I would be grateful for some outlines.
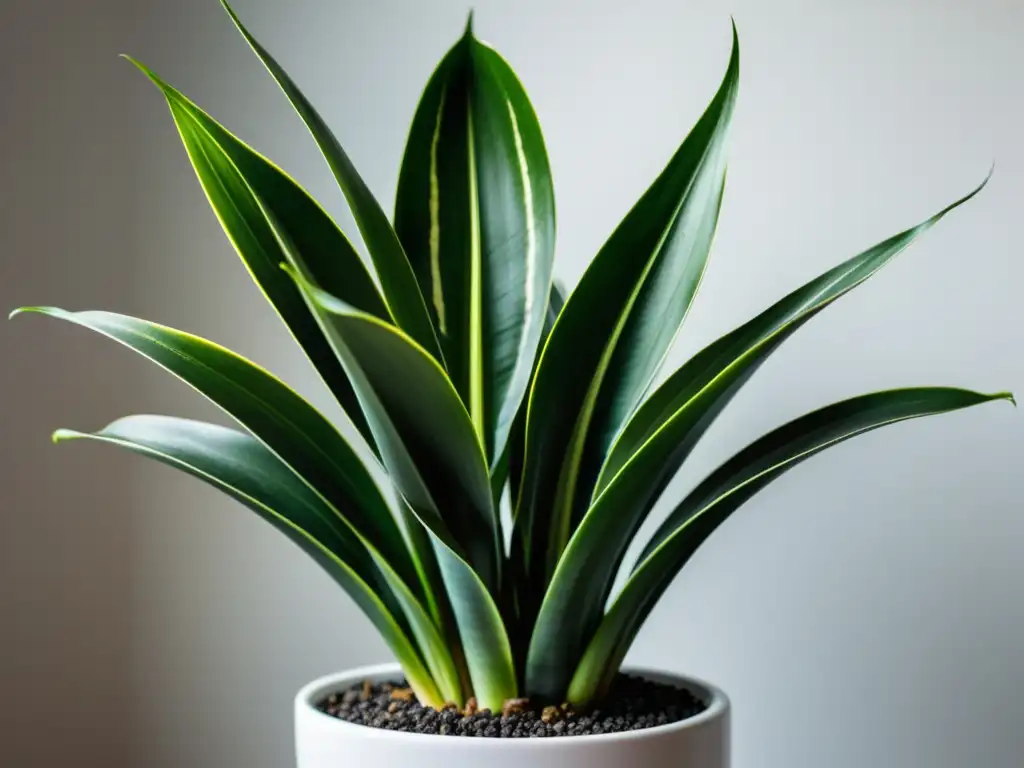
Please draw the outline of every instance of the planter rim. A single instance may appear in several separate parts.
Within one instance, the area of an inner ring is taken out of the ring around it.
[[[351,723],[320,711],[316,706],[316,701],[364,680],[376,681],[402,674],[401,668],[396,662],[361,667],[317,678],[301,688],[295,699],[296,709],[308,711],[308,715],[321,720],[322,725],[361,739],[400,739],[410,744],[429,742],[435,745],[441,740],[456,742],[475,749],[500,747],[503,751],[510,749],[562,749],[585,743],[641,740],[698,728],[711,721],[724,717],[730,709],[728,697],[720,688],[698,678],[646,667],[624,666],[622,672],[643,677],[653,681],[672,684],[688,689],[708,704],[703,712],[675,723],[625,732],[542,738],[476,738],[394,731]]]

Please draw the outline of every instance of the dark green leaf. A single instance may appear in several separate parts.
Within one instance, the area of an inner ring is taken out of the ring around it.
[[[401,531],[368,471],[339,432],[312,406],[280,380],[248,360],[205,339],[136,318],[100,311],[74,312],[42,307],[20,310],[40,313],[83,326],[117,341],[148,358],[195,388],[243,425],[333,507],[344,512],[345,518],[394,568],[408,585],[419,584]]]
[[[506,453],[508,457],[508,471],[512,504],[515,510],[521,482],[523,458],[525,453],[525,429],[528,403],[525,399],[521,404],[512,428]],[[552,283],[539,346],[542,350],[564,305],[567,292],[557,280]],[[531,379],[536,371],[536,364]]]
[[[483,449],[461,400],[440,365],[405,333],[347,305],[314,286],[292,268],[288,268],[312,304],[326,314],[324,326],[355,387],[390,476],[416,516],[432,536],[437,560],[461,637],[474,692],[481,707],[499,709],[505,699],[516,695],[516,679],[507,635],[492,595],[496,595],[500,569],[498,526]]]
[[[599,620],[617,571],[630,541],[661,493],[712,422],[763,363],[792,333],[833,302],[868,278],[954,207],[971,197],[977,190],[923,223],[889,239],[806,284],[751,321],[701,351],[651,397],[634,418],[641,424],[655,424],[650,433],[632,442],[634,452],[605,483],[567,547],[543,601],[531,643],[527,679],[552,680],[552,669],[564,670]],[[624,439],[630,439],[634,429],[631,422]]]
[[[550,282],[555,230],[554,201],[548,162],[540,128],[527,96],[511,68],[494,50],[477,40],[468,27],[466,34],[446,55],[427,85],[413,121],[404,156],[397,195],[395,227],[416,274],[438,332],[450,376],[468,408],[493,466],[503,452],[511,424],[526,390],[544,319],[544,303]]]
[[[408,259],[386,215],[334,135],[313,106],[275,60],[246,29],[227,3],[221,1],[234,23],[284,92],[308,128],[325,157],[347,200],[377,272],[391,314],[405,331],[438,360],[442,359],[436,336],[423,298]],[[347,301],[342,293],[333,294]],[[319,283],[327,290],[326,283]]]
[[[175,467],[206,482],[239,501],[293,541],[339,583],[373,623],[399,661],[420,699],[438,707],[446,703],[410,639],[396,600],[366,549],[345,525],[340,525],[336,513],[283,463],[254,438],[231,429],[183,419],[159,416],[133,416],[118,420],[94,435],[59,429],[53,440],[90,439],[115,445]],[[437,638],[435,650],[445,651]]]
[[[975,196],[987,184],[987,178],[981,185],[923,222],[880,243],[833,268],[794,291],[746,323],[702,350],[667,379],[638,409],[614,443],[600,476],[595,492],[595,498],[651,437],[727,368],[751,350],[771,339],[773,349],[792,334],[819,311],[864,282],[954,209]],[[727,403],[715,403],[716,415]],[[703,423],[701,433],[711,424],[709,419]]]
[[[513,640],[513,650],[517,654],[516,668],[521,670],[524,664],[530,629],[528,625],[536,614],[542,595],[531,591],[529,583],[523,579],[521,568],[524,564],[522,530],[513,526],[510,545],[511,551],[503,573],[502,592],[502,604],[506,625]],[[524,400],[513,424],[506,450],[506,464],[512,509],[516,508],[521,482],[525,437],[526,412],[528,403]],[[540,346],[542,350],[564,305],[567,291],[556,279],[551,286]]]
[[[739,63],[736,37],[726,75],[714,99],[668,165],[600,251],[569,298],[544,349],[530,394],[523,479],[516,520],[526,546],[525,572],[529,575],[531,590],[543,590],[587,504],[608,443],[646,390],[689,306],[704,269],[720,203],[725,170],[724,140],[736,97]]]
[[[834,404],[799,418],[757,440],[717,469],[678,505],[653,538],[634,571],[597,630],[586,651],[570,686],[570,702],[583,706],[604,690],[653,606],[693,553],[729,515],[763,487],[800,462],[839,442],[889,424],[913,418],[947,412],[999,399],[1013,400],[1008,393],[985,395],[958,389],[922,388],[872,393]]]
[[[279,238],[287,239],[295,255],[313,278],[347,302],[377,317],[390,318],[387,310],[367,270],[349,241],[317,203],[283,171],[239,140],[188,99],[146,67],[133,61],[163,91],[194,169],[216,215],[252,277],[313,362],[353,422],[369,441],[369,431],[346,375],[294,285],[278,268],[284,257]]]

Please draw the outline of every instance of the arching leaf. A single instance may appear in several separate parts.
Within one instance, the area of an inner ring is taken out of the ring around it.
[[[1000,399],[1013,400],[1008,393],[985,395],[958,389],[920,388],[873,393],[837,403],[799,418],[757,440],[716,470],[678,505],[652,539],[641,560],[595,633],[576,671],[569,689],[569,701],[582,706],[601,694],[610,681],[642,623],[679,570],[711,533],[748,499],[781,474],[828,447],[876,428],[908,419],[956,410]]]

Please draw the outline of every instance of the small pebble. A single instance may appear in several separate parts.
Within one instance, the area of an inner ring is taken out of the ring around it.
[[[478,709],[475,699],[469,699],[462,712],[451,703],[440,711],[422,706],[404,680],[377,684],[367,681],[326,697],[318,706],[321,711],[351,723],[390,730],[429,734],[486,738],[544,738],[633,731],[676,722],[703,712],[707,705],[687,690],[620,674],[600,708],[586,713],[575,713],[569,705],[536,707],[527,699],[507,700],[500,715]]]

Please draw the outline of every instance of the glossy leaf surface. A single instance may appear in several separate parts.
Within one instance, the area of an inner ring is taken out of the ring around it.
[[[439,335],[449,373],[484,441],[492,466],[503,453],[512,424],[528,384],[544,320],[545,305],[551,277],[555,228],[554,201],[549,166],[540,128],[530,102],[511,68],[494,50],[476,39],[470,28],[444,58],[427,85],[413,121],[400,174],[395,217],[396,229],[415,271]]]
[[[178,418],[145,415],[125,417],[94,434],[58,429],[54,441],[92,440],[115,445],[172,466],[200,479],[242,503],[300,547],[344,589],[374,625],[402,665],[419,697],[440,707],[445,702],[409,637],[388,587],[380,583],[380,575],[364,547],[343,526],[339,526],[334,512],[273,454],[252,437],[224,427]]]
[[[347,377],[295,286],[278,268],[284,257],[281,240],[287,240],[295,259],[299,259],[309,274],[346,301],[377,317],[390,318],[389,314],[367,270],[351,244],[315,200],[279,168],[235,137],[196,105],[146,67],[133,61],[163,92],[195,172],[220,223],[253,278],[317,368],[355,425],[367,439],[369,432]]]
[[[958,389],[920,388],[873,393],[837,403],[799,418],[759,439],[717,469],[678,505],[652,539],[640,561],[593,637],[575,674],[569,690],[570,702],[584,704],[602,693],[649,612],[687,560],[715,529],[750,497],[792,467],[831,446],[874,429],[908,419],[952,411],[1000,399],[1013,400],[1007,393],[985,395]]]
[[[481,706],[497,710],[505,700],[516,696],[516,680],[508,638],[495,600],[500,576],[500,543],[488,472],[482,447],[455,389],[436,361],[403,332],[338,301],[290,270],[309,300],[328,316],[325,327],[355,386],[389,474],[414,514],[432,536],[437,561],[458,627],[474,692]]]
[[[757,317],[698,353],[664,384],[635,415],[622,436],[623,453],[612,452],[608,476],[563,555],[543,601],[531,641],[527,667],[527,681],[555,680],[557,670],[564,670],[568,660],[577,654],[599,620],[627,546],[662,492],[708,428],[746,382],[779,346],[808,320],[875,273],[950,210],[974,195],[976,190],[919,225],[886,240],[801,287]],[[633,451],[618,469],[613,462],[625,454],[626,447]],[[634,422],[647,426],[644,435]]]
[[[380,552],[409,585],[418,582],[401,533],[392,514],[364,465],[338,431],[312,406],[281,381],[247,359],[200,337],[133,317],[100,311],[73,312],[41,307],[21,310],[43,314],[85,327],[113,339],[153,361],[195,388],[243,425],[313,489],[340,512],[344,512],[345,520]]]
[[[725,77],[714,99],[661,175],[622,222],[594,260],[567,301],[542,354],[530,396],[522,486],[515,520],[525,546],[524,572],[529,575],[531,590],[544,590],[573,531],[585,511],[603,458],[604,449],[648,386],[688,308],[704,270],[716,221],[724,180],[724,142],[738,87],[739,51],[734,34],[733,49]]]
[[[306,125],[324,156],[347,200],[376,270],[390,313],[404,330],[438,360],[442,359],[436,335],[416,279],[408,259],[388,218],[337,139],[315,108],[303,94],[295,83],[265,48],[253,37],[227,3],[222,0],[223,5],[238,29],[278,84]],[[343,292],[334,294],[344,299]]]

